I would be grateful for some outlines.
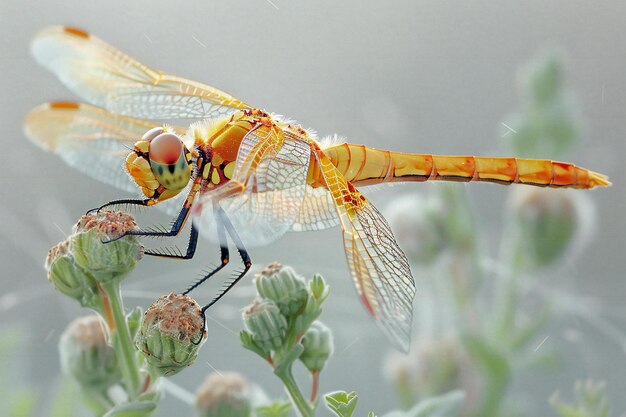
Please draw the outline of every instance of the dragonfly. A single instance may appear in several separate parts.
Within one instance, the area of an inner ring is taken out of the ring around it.
[[[415,284],[409,264],[384,217],[364,196],[357,187],[396,182],[421,182],[434,180],[528,185],[544,187],[588,189],[611,185],[606,176],[566,162],[508,157],[451,156],[401,153],[355,144],[318,140],[313,132],[293,122],[248,104],[216,88],[150,68],[89,33],[69,26],[48,27],[36,35],[30,47],[34,58],[86,103],[71,101],[48,102],[33,109],[24,119],[25,134],[44,150],[55,153],[68,164],[87,175],[127,191],[142,193],[141,198],[113,200],[100,208],[119,205],[159,206],[176,215],[169,229],[140,229],[126,234],[153,237],[177,237],[192,218],[186,251],[147,250],[145,254],[170,258],[190,259],[195,255],[199,233],[220,244],[220,263],[186,291],[191,291],[225,267],[230,262],[229,241],[235,246],[244,266],[204,309],[202,313],[226,294],[250,270],[252,263],[246,247],[269,244],[289,231],[314,231],[340,226],[347,261],[360,301],[395,347],[405,351],[409,349]]]

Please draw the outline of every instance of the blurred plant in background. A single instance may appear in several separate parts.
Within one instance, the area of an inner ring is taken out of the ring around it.
[[[556,319],[557,307],[541,293],[535,276],[554,271],[581,242],[593,214],[583,196],[571,191],[514,186],[511,191],[498,253],[491,261],[480,239],[479,228],[463,186],[438,185],[426,196],[401,196],[390,204],[386,214],[413,266],[430,273],[418,286],[437,302],[417,306],[418,336],[408,357],[393,352],[386,363],[386,373],[396,390],[401,406],[408,410],[424,398],[457,389],[465,391],[465,403],[459,415],[481,417],[520,415],[524,414],[508,391],[512,381],[525,371],[538,366],[554,369],[559,357],[546,346],[548,325]],[[559,54],[551,52],[537,58],[523,71],[521,84],[522,108],[502,123],[507,129],[504,135],[517,157],[563,159],[580,138],[580,124],[564,82],[564,66]],[[604,416],[596,404],[606,404],[601,390],[589,385],[577,387],[577,395],[583,399],[571,407],[553,398],[553,406],[561,416]]]

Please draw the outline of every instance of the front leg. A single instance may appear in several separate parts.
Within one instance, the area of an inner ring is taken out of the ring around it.
[[[169,237],[176,237],[184,227],[188,218],[196,197],[202,187],[205,180],[199,175],[194,181],[181,210],[177,217],[172,224],[171,229],[166,231],[146,230],[134,230],[128,231],[117,237],[102,243],[109,243],[127,236]],[[128,200],[131,201],[153,201],[151,200]],[[149,206],[155,204],[145,203]],[[117,200],[121,202],[125,200]]]

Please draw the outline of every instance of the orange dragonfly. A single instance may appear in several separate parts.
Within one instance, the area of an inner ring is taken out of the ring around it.
[[[161,205],[171,212],[176,206],[178,214],[170,230],[142,230],[131,233],[143,236],[177,236],[191,214],[193,221],[186,253],[170,251],[146,251],[150,255],[189,259],[194,255],[199,232],[217,240],[221,249],[221,264],[188,290],[192,290],[229,263],[228,237],[235,244],[244,264],[244,270],[204,308],[203,312],[219,299],[243,277],[252,265],[245,246],[268,244],[289,231],[311,231],[341,225],[347,261],[360,299],[395,346],[406,351],[409,346],[415,285],[407,259],[397,244],[386,220],[356,187],[403,181],[479,181],[506,184],[516,183],[539,186],[587,189],[610,184],[606,176],[570,164],[543,160],[397,153],[349,143],[330,144],[294,123],[251,106],[216,88],[149,68],[94,36],[78,29],[62,26],[46,28],[32,42],[32,53],[39,63],[50,70],[72,91],[90,104],[71,102],[52,102],[35,107],[26,117],[24,126],[27,136],[44,149],[56,153],[70,165],[99,180],[129,191],[141,190],[144,198],[116,200],[104,205],[135,204],[144,206]],[[163,122],[193,122],[185,127]]]

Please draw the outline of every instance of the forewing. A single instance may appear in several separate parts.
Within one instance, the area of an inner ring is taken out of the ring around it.
[[[233,176],[230,182],[215,190],[204,193],[199,206],[205,208],[200,212],[195,212],[195,221],[199,223],[201,232],[214,240],[217,236],[213,215],[212,204],[217,201],[225,211],[243,242],[248,247],[266,245],[290,230],[300,211],[306,188],[306,179],[310,161],[311,148],[308,142],[297,136],[277,128],[261,128],[247,134],[240,146]]]
[[[46,28],[37,35],[31,45],[31,51],[38,63],[50,70],[73,92],[89,102],[115,113],[154,120],[195,119],[216,117],[229,114],[249,106],[230,95],[210,86],[152,69],[120,51],[93,35],[69,27],[56,26]]]
[[[69,165],[87,175],[100,181],[136,195],[140,190],[128,175],[124,165],[125,158],[133,148],[135,142],[141,138],[146,131],[156,126],[156,123],[111,113],[103,109],[83,103],[65,102],[46,103],[36,107],[24,119],[24,130],[29,139],[41,148],[57,155]],[[157,205],[170,214],[180,210],[176,202],[166,202]],[[183,134],[185,129],[178,127],[173,127],[178,134]]]
[[[412,321],[412,305],[415,294],[415,285],[406,256],[398,246],[387,222],[377,209],[362,196],[359,191],[346,180],[328,158],[322,154],[318,160],[327,186],[333,198],[343,230],[344,244],[347,259],[358,293],[368,312],[372,315],[395,346],[405,351],[409,349]]]

